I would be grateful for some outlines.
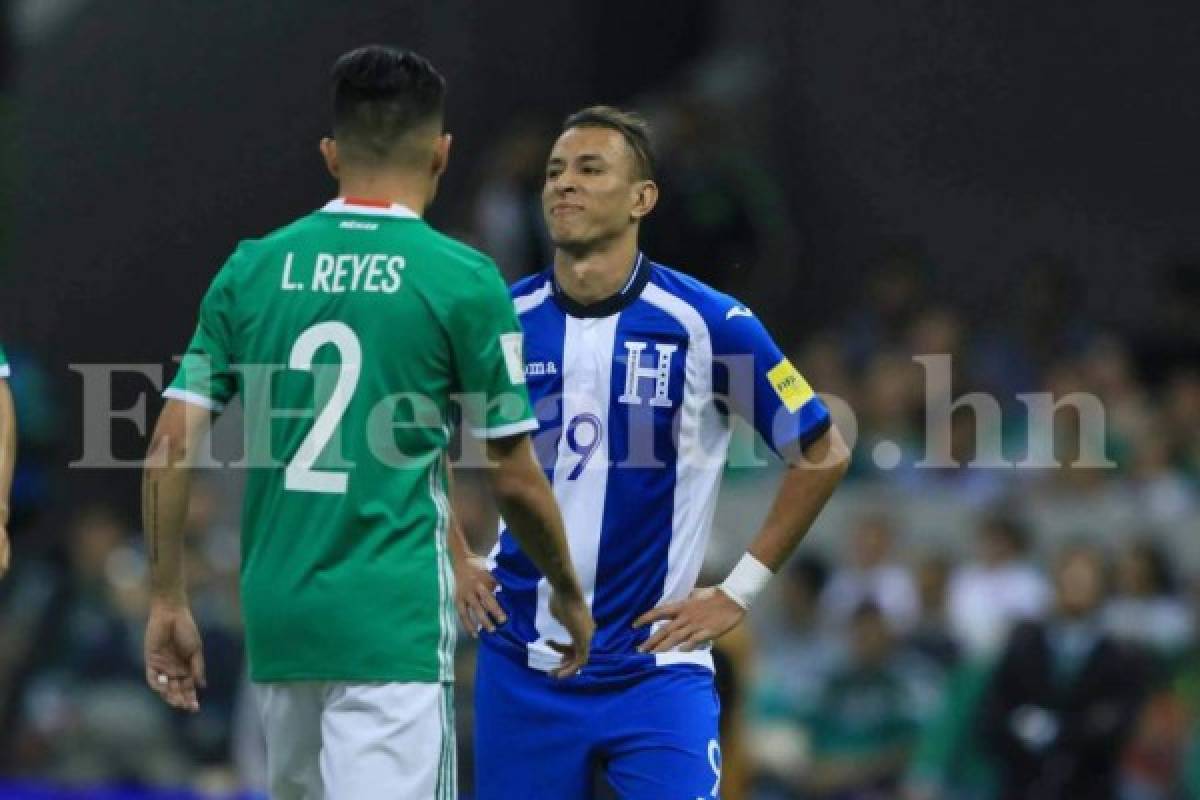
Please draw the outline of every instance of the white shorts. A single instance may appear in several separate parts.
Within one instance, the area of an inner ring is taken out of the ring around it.
[[[451,685],[435,683],[350,684],[325,682],[254,683],[254,692],[262,721],[267,748],[267,779],[269,795],[274,800],[454,800],[457,796],[457,770]]]

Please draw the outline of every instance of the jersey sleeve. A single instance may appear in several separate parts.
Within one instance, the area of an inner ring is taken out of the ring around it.
[[[4,350],[2,346],[0,346],[0,378],[9,378],[11,370]]]
[[[523,352],[523,335],[510,296],[497,270],[493,267],[478,270],[473,276],[469,291],[459,298],[450,315],[448,330],[456,373],[454,383],[457,390],[464,394],[464,414],[471,433],[478,438],[497,438],[537,430],[525,383]]]
[[[714,367],[713,384],[716,395],[754,427],[772,449],[781,456],[798,446],[802,450],[825,433],[831,427],[831,418],[827,407],[782,352],[759,319],[743,306],[731,305],[709,322],[713,345]]]
[[[215,412],[221,412],[236,393],[238,384],[236,372],[231,367],[236,363],[233,351],[233,298],[229,280],[236,254],[218,274],[202,300],[197,326],[174,379],[164,393],[165,397],[195,404]]]

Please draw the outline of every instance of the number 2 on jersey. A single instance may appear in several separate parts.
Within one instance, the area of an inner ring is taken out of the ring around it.
[[[291,351],[288,365],[290,369],[313,371],[313,359],[317,351],[326,344],[332,344],[338,351],[340,365],[337,380],[331,396],[285,470],[285,490],[341,494],[347,491],[348,473],[341,471],[313,469],[313,464],[334,435],[355,391],[361,372],[362,354],[360,342],[352,329],[340,321],[327,321],[308,328],[298,337]]]

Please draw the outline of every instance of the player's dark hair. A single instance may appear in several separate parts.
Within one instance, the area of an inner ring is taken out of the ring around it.
[[[624,139],[634,157],[635,173],[639,179],[653,180],[656,160],[650,127],[644,118],[635,112],[623,110],[603,105],[596,105],[578,111],[568,116],[563,125],[563,131],[584,127],[605,128],[618,132]]]
[[[349,149],[355,157],[379,162],[392,154],[397,143],[414,130],[435,122],[440,125],[444,110],[445,80],[427,59],[414,52],[381,45],[369,45],[347,52],[337,59],[331,71],[334,136],[343,149]]]

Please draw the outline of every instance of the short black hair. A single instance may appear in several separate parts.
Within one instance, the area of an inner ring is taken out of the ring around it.
[[[635,173],[639,179],[654,180],[656,159],[650,126],[642,116],[634,112],[603,105],[596,105],[578,111],[568,116],[563,124],[563,132],[576,128],[586,127],[605,128],[618,132],[623,137],[634,157]]]
[[[356,157],[376,161],[387,158],[401,139],[418,128],[442,120],[446,87],[445,80],[427,59],[415,52],[381,45],[369,45],[349,51],[337,59],[331,71],[334,136],[343,148],[349,148]]]

